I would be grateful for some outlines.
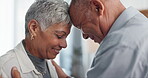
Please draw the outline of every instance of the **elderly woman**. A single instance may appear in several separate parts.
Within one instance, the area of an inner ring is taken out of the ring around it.
[[[68,6],[66,2],[57,0],[44,0],[42,1],[37,1],[32,4],[26,14],[25,21],[25,35],[26,33],[25,39],[21,42],[13,49],[9,51],[4,55],[0,57],[0,74],[2,77],[3,78],[11,78],[11,68],[15,66],[18,70],[19,71],[22,78],[58,78],[59,75],[58,75],[56,70],[52,63],[51,63],[50,59],[54,59],[62,48],[66,48],[67,47],[66,38],[70,32],[71,25],[70,18],[68,14]]]

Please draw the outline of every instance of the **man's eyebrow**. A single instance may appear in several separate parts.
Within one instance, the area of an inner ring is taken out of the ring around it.
[[[54,31],[57,33],[64,33],[65,36],[66,34],[66,32],[62,31]]]

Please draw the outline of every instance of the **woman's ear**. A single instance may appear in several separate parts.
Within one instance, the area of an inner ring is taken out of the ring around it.
[[[102,1],[100,0],[91,0],[91,4],[95,6],[95,11],[99,13],[99,15],[103,15],[104,9],[104,5]]]
[[[28,29],[31,36],[36,36],[38,34],[36,34],[39,28],[39,23],[35,20],[33,19],[29,21],[28,25]]]

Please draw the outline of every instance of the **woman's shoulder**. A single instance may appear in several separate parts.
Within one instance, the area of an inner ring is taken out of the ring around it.
[[[17,61],[16,54],[15,56],[14,50],[11,50],[9,51],[5,54],[0,57],[0,74],[4,77],[8,77],[9,78],[11,75],[11,68],[14,66],[18,66],[19,65]]]
[[[5,54],[0,57],[0,68],[5,66],[10,63],[12,63],[15,58],[16,60],[16,56],[13,49],[11,50],[10,50]]]

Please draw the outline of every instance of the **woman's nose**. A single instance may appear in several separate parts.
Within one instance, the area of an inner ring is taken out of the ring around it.
[[[64,41],[63,39],[60,43],[60,47],[62,48],[66,48],[67,47],[67,43],[66,38]]]

